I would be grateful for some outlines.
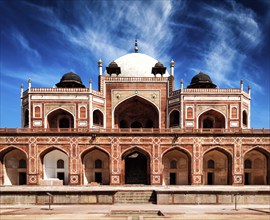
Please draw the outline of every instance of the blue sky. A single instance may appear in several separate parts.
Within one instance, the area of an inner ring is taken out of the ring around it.
[[[171,59],[175,60],[175,86],[179,89],[179,82],[183,78],[185,87],[189,85],[191,78],[201,70],[210,75],[214,83],[220,88],[238,88],[240,80],[244,80],[244,89],[247,90],[247,85],[251,86],[252,101],[251,110],[251,127],[256,128],[270,128],[269,114],[270,90],[270,1],[264,0],[247,0],[229,1],[215,0],[143,1],[99,0],[91,1],[83,0],[49,1],[45,0],[35,1],[12,0],[6,1],[0,0],[1,25],[0,56],[0,127],[21,127],[20,98],[20,87],[23,83],[26,90],[28,78],[32,78],[32,87],[53,87],[65,72],[73,71],[81,76],[84,84],[88,87],[90,78],[93,82],[93,88],[97,89],[97,79],[98,74],[97,61],[102,58],[104,67],[117,58],[133,51],[135,38],[138,38],[139,52],[147,54],[159,60],[168,67]]]

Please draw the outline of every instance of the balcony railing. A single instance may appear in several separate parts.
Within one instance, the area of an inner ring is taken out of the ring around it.
[[[163,129],[155,128],[121,128],[117,129],[99,128],[42,128],[0,128],[0,135],[13,133],[22,134],[40,133],[47,134],[53,133],[74,134],[74,133],[81,134],[91,134],[95,133],[106,134],[270,134],[270,129],[243,129],[239,128],[229,129],[204,129],[182,128],[161,128]]]
[[[174,91],[172,91],[170,95],[173,96],[179,95],[182,94],[240,94],[245,91],[242,90],[237,88],[220,89],[202,88],[183,88],[185,89],[181,89]],[[247,94],[246,92],[245,94]]]

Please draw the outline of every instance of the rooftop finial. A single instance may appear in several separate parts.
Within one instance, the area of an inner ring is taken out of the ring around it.
[[[135,43],[134,52],[137,53],[138,53],[138,46],[137,39],[135,39]]]

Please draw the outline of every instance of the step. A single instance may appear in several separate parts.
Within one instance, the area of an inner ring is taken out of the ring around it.
[[[130,204],[139,203],[152,203],[150,204],[156,203],[156,193],[153,191],[138,191],[134,192],[124,191],[118,191],[114,196],[114,202],[117,203],[127,203],[125,204],[132,203]]]

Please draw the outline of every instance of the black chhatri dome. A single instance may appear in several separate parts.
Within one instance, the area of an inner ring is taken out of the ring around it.
[[[161,74],[162,77],[163,73],[164,75],[166,71],[166,67],[164,67],[164,66],[159,60],[152,69],[152,75],[153,73],[156,77],[157,74]]]
[[[64,74],[61,79],[59,83],[58,83],[55,85],[59,88],[85,88],[85,87],[82,82],[80,76],[79,76],[76,74],[72,72],[67,72],[69,73]]]
[[[121,73],[121,69],[116,62],[112,61],[106,69],[107,73],[111,76],[112,74],[116,74],[117,76]]]
[[[214,85],[209,75],[205,74],[206,73],[199,72],[198,74],[193,77],[190,84],[187,88],[216,88],[216,87],[215,83]]]
[[[164,66],[159,60],[155,65],[155,67],[164,67]]]

